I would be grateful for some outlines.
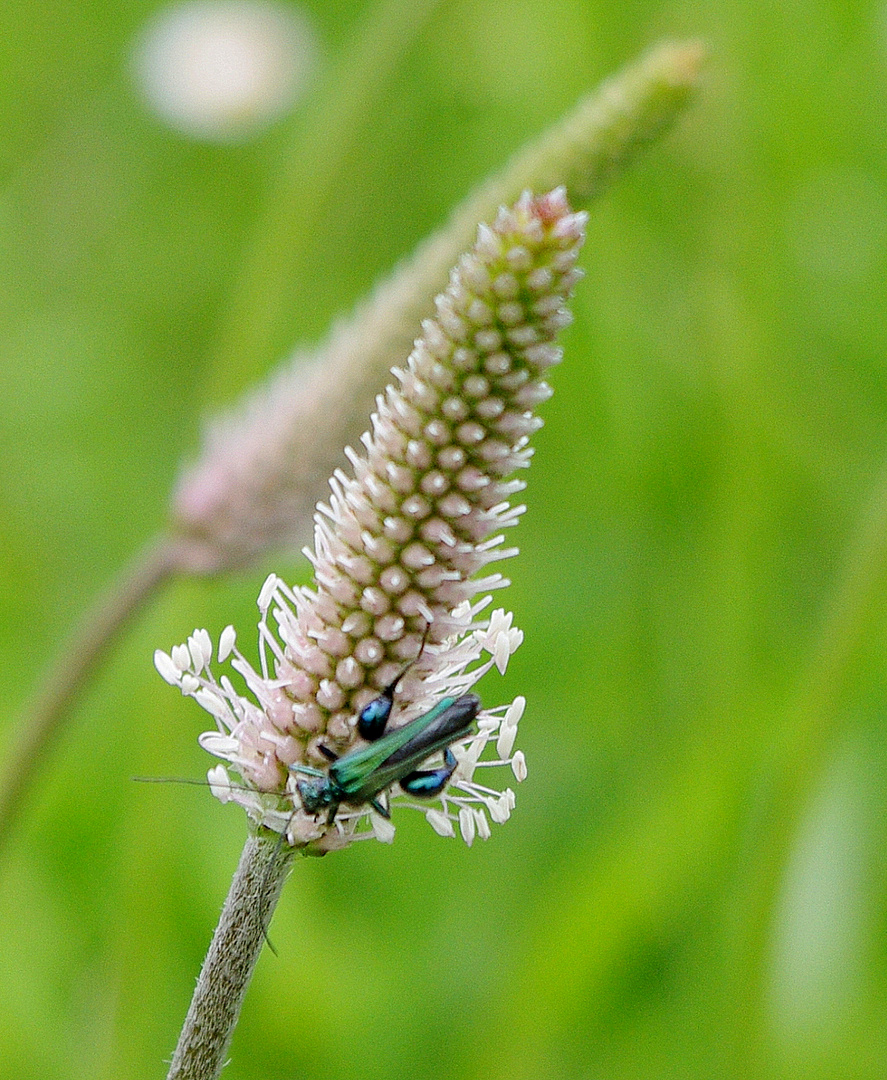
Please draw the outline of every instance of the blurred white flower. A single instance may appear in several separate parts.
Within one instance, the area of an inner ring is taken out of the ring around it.
[[[202,141],[229,142],[247,138],[288,110],[305,89],[314,67],[317,51],[315,32],[298,7],[261,0],[186,0],[159,10],[147,23],[135,44],[133,59],[136,81],[151,110],[172,127]]]

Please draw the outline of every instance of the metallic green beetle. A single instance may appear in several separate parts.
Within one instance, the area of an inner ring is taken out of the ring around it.
[[[456,698],[447,696],[427,712],[399,728],[382,735],[369,744],[339,757],[322,745],[318,748],[332,761],[326,772],[302,765],[291,766],[292,770],[311,778],[296,782],[304,810],[312,814],[327,810],[327,824],[333,823],[340,804],[356,807],[368,804],[385,818],[390,816],[387,808],[377,797],[394,783],[399,783],[404,791],[416,797],[433,797],[443,790],[458,765],[449,745],[468,733],[480,708],[480,700],[474,693]],[[424,771],[416,768],[438,751],[444,751],[444,766]]]

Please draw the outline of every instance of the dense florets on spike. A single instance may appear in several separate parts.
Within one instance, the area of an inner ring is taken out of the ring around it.
[[[490,599],[477,597],[507,583],[499,573],[478,576],[492,562],[516,553],[503,547],[498,530],[515,524],[523,509],[507,501],[525,485],[510,475],[529,464],[528,438],[542,424],[532,411],[551,395],[544,374],[562,358],[553,338],[571,320],[565,304],[580,273],[576,266],[586,215],[571,213],[562,189],[541,197],[524,196],[512,209],[502,209],[493,225],[479,227],[477,243],[453,271],[404,368],[393,370],[398,383],[381,394],[360,454],[348,451],[353,475],[336,472],[329,501],[317,508],[314,552],[315,587],[290,589],[273,576],[260,595],[262,664],[260,675],[236,652],[232,663],[257,701],[237,695],[228,679],[217,683],[209,671],[208,639],[198,635],[157,662],[163,676],[197,698],[216,718],[220,730],[203,736],[203,746],[235,767],[249,790],[244,792],[214,772],[214,784],[269,826],[283,828],[291,815],[274,797],[294,794],[292,764],[324,765],[318,744],[343,754],[356,742],[355,716],[399,675],[397,724],[426,710],[444,695],[463,693],[495,662],[501,671],[521,637],[503,613],[484,623],[477,618]],[[441,809],[427,812],[437,831],[449,831],[456,816],[466,841],[488,832],[487,817],[469,804],[481,803],[495,821],[507,817],[512,797],[475,787],[470,778],[485,743],[497,740],[500,756],[522,778],[523,758],[511,750],[517,711],[481,713],[478,734],[456,745],[460,766],[452,784],[467,793],[464,799],[445,790]],[[302,811],[289,824],[290,839],[302,843],[325,836],[327,827]],[[363,810],[338,816],[336,837],[348,838]],[[387,838],[389,823],[375,817],[375,834]],[[233,648],[233,633],[225,632],[223,653]],[[278,625],[274,634],[266,626],[269,609]]]

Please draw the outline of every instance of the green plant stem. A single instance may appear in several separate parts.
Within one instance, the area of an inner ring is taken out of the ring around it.
[[[151,542],[124,570],[86,616],[66,646],[61,649],[32,698],[24,707],[15,725],[11,748],[7,751],[3,778],[0,784],[0,852],[8,841],[39,769],[58,737],[65,717],[90,680],[111,643],[151,594],[178,570],[178,543],[163,538]]]
[[[263,833],[250,835],[245,846],[198,981],[168,1073],[168,1080],[215,1080],[221,1073],[243,1001],[265,938],[266,931],[296,853],[277,836]]]

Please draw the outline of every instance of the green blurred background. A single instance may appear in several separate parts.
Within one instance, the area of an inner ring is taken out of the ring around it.
[[[205,415],[349,308],[481,179],[600,80],[660,37],[703,36],[712,50],[702,91],[691,111],[592,211],[576,313],[531,472],[507,602],[527,636],[505,679],[480,686],[488,703],[527,695],[522,741],[531,770],[510,823],[473,848],[435,837],[419,815],[400,813],[396,842],[297,863],[270,932],[279,954],[263,953],[232,1048],[231,1080],[745,1078],[882,1078],[887,1072],[887,381],[885,281],[887,234],[887,5],[844,2],[598,3],[591,0],[442,0],[394,47],[368,3],[310,0],[302,5],[319,39],[315,83],[290,116],[241,143],[209,144],[175,133],[148,111],[130,76],[132,44],[158,6],[146,0],[7,1],[0,8],[0,651],[8,724],[95,596],[163,522],[168,491]],[[242,816],[195,787],[133,784],[135,775],[202,777],[210,761],[195,743],[207,717],[160,681],[151,651],[234,621],[248,649],[258,589],[268,569],[305,581],[304,561],[286,556],[233,579],[168,586],[116,646],[41,775],[0,869],[0,1077],[140,1080],[163,1075],[246,830]],[[277,242],[282,297],[261,335],[251,318],[244,266]],[[361,76],[342,77],[343,56],[363,53]]]

